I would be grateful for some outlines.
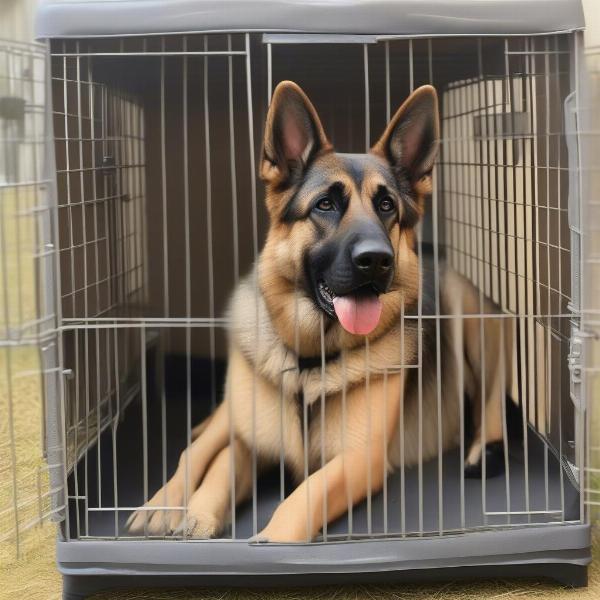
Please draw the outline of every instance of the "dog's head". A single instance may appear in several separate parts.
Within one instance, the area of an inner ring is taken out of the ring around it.
[[[338,322],[343,329],[338,335],[367,335],[393,321],[402,302],[409,302],[416,297],[419,278],[413,231],[420,218],[425,197],[431,190],[431,172],[437,151],[439,134],[437,96],[433,87],[425,86],[416,90],[397,111],[379,140],[367,154],[337,154],[327,138],[315,109],[303,91],[293,82],[281,82],[275,90],[267,117],[260,174],[267,187],[266,201],[270,219],[269,234],[261,262],[261,286],[272,315],[287,320],[302,319],[303,330],[320,320],[320,312],[326,316],[328,330]],[[301,294],[300,315],[290,313],[291,294]]]

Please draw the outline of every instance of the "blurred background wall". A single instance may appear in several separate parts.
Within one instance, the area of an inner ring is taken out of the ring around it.
[[[14,40],[24,42],[32,41],[34,36],[33,25],[34,15],[38,0],[0,0],[0,40]]]

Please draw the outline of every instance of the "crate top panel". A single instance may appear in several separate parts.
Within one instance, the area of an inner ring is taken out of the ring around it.
[[[570,31],[584,27],[582,0],[274,0],[42,0],[37,16],[37,38],[95,37],[226,31],[338,34],[396,35],[401,36],[491,35],[532,34]]]

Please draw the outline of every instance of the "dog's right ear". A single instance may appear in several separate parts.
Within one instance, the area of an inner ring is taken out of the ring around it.
[[[331,147],[314,106],[300,87],[291,81],[283,81],[275,88],[268,113],[266,123],[262,155],[262,161],[260,173],[263,180],[269,184],[282,188],[291,186],[299,179],[316,154]]]

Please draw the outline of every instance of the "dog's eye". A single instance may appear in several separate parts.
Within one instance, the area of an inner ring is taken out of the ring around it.
[[[395,208],[395,204],[392,198],[388,196],[384,196],[380,201],[378,207],[381,212],[392,212]]]
[[[330,198],[326,197],[325,197],[320,200],[319,200],[315,206],[318,210],[323,211],[331,211],[335,208],[334,204]]]

